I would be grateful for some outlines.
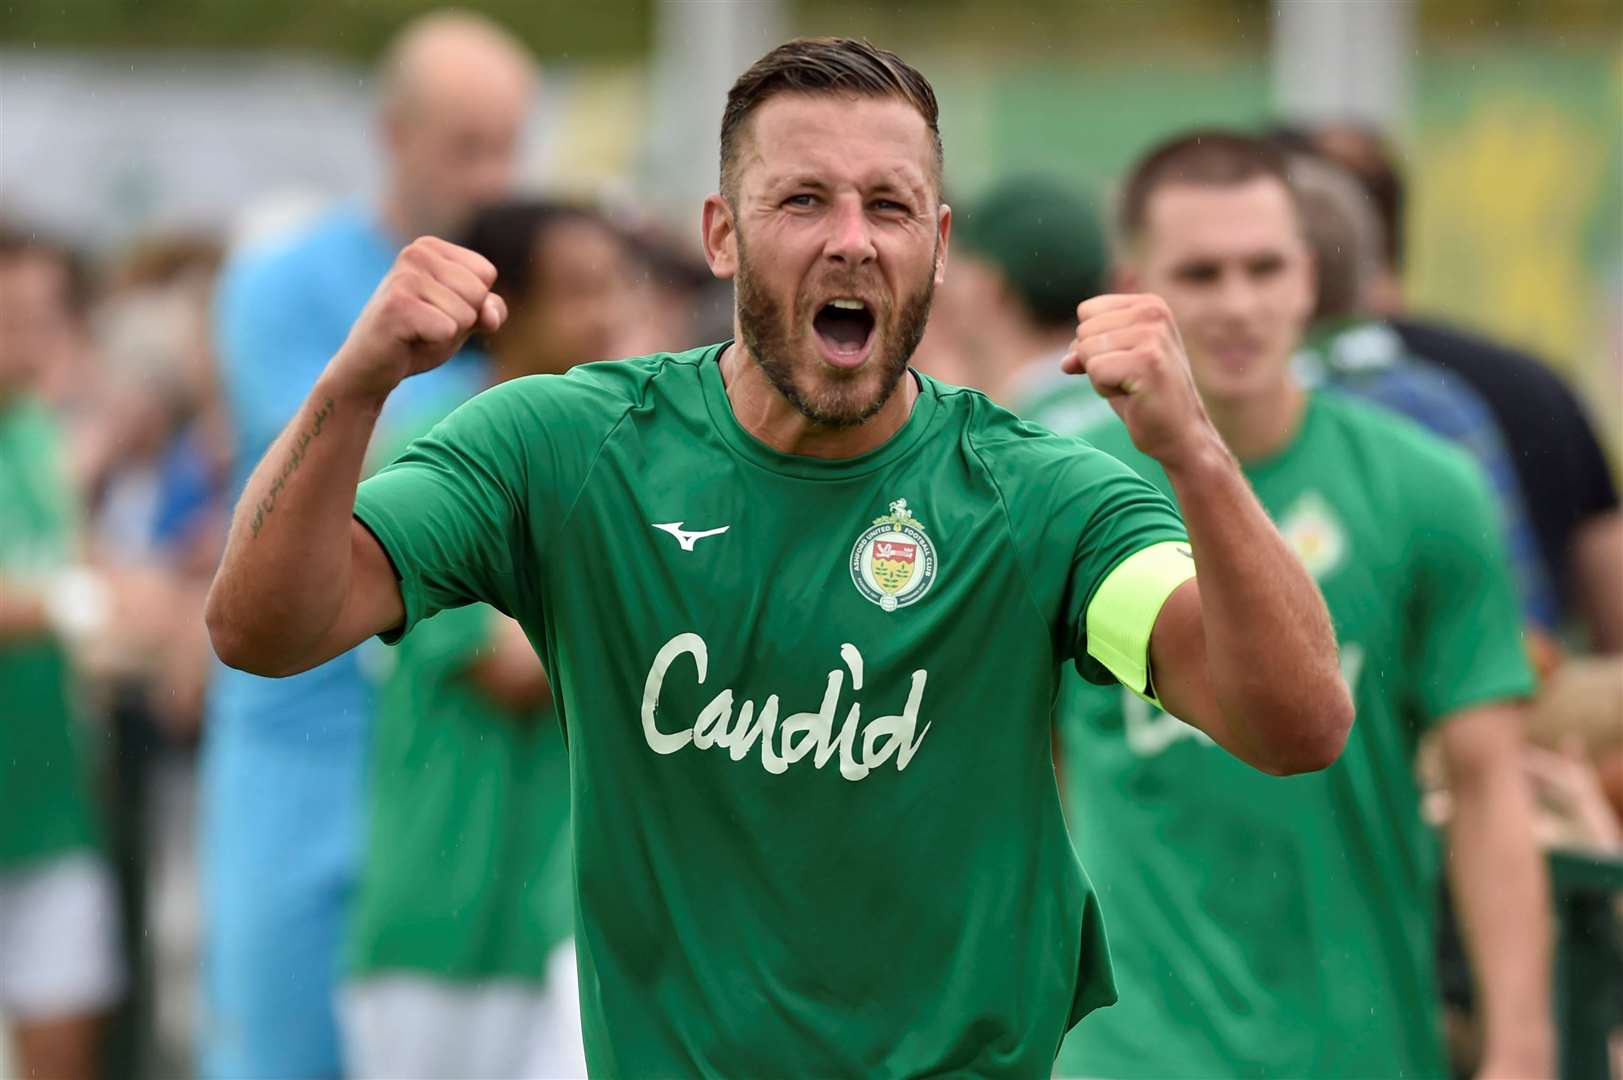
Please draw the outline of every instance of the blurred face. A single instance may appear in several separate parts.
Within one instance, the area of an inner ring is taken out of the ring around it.
[[[76,329],[68,307],[68,272],[59,260],[41,251],[0,257],[0,397],[8,396],[33,385],[73,350]]]
[[[609,228],[592,221],[567,221],[548,228],[537,243],[531,297],[513,302],[514,321],[507,332],[521,335],[512,342],[514,352],[532,372],[561,372],[576,364],[612,358],[619,354],[618,345],[632,316],[633,282],[630,259],[620,239]]]
[[[752,116],[742,144],[734,206],[713,195],[705,207],[712,268],[719,278],[736,276],[737,314],[742,340],[778,391],[814,424],[827,427],[850,427],[872,416],[890,397],[923,333],[934,287],[941,281],[951,214],[936,192],[931,138],[922,115],[903,100],[784,93],[765,102]]]
[[[1240,401],[1277,392],[1287,377],[1288,365],[1310,318],[1314,297],[1314,272],[1294,206],[1283,183],[1268,177],[1233,186],[1168,185],[1153,191],[1146,207],[1144,226],[1130,274],[1131,286],[1161,295],[1175,315],[1200,392],[1211,402]]]
[[[509,192],[512,184],[520,137],[527,114],[531,83],[526,72],[497,65],[483,72],[461,72],[455,81],[443,76],[429,79],[394,105],[385,121],[393,165],[395,190],[413,232],[445,235],[463,223],[477,206],[498,200]]]

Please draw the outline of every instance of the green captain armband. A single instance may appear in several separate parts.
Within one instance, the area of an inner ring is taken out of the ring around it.
[[[1188,541],[1167,541],[1139,550],[1118,564],[1098,587],[1086,612],[1087,652],[1115,676],[1125,687],[1159,707],[1149,684],[1149,643],[1155,621],[1167,598],[1178,586],[1195,577],[1195,566]]]

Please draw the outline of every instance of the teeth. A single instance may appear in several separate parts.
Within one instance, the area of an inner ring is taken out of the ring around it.
[[[861,311],[866,310],[866,305],[862,301],[853,299],[837,299],[830,302],[830,306],[839,309],[846,310]]]

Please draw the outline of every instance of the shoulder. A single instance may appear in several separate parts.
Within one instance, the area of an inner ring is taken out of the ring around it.
[[[523,439],[542,435],[550,441],[600,441],[608,436],[629,413],[679,401],[699,391],[698,364],[715,345],[684,353],[655,355],[579,365],[564,374],[532,375],[512,380],[482,392],[456,411],[457,424],[465,430],[476,425],[509,432]]]
[[[1087,438],[1058,434],[1039,423],[1017,416],[977,391],[952,387],[941,403],[958,416],[954,417],[974,458],[1006,495],[1064,496],[1096,489],[1096,485],[1122,480],[1139,480],[1140,473]]]
[[[1364,469],[1372,490],[1390,489],[1399,492],[1406,506],[1421,512],[1421,516],[1458,496],[1474,497],[1487,487],[1475,458],[1455,444],[1434,434],[1407,416],[1339,394],[1318,392],[1315,404],[1331,437],[1340,444],[1348,460]]]
[[[302,282],[313,266],[334,256],[337,252],[367,244],[376,245],[380,242],[376,231],[357,207],[345,204],[330,208],[298,227],[247,243],[231,254],[222,272],[222,285],[227,286],[247,282],[262,284],[281,282],[292,285]]]

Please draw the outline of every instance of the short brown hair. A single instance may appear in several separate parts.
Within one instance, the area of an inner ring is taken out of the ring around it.
[[[1124,182],[1118,204],[1117,223],[1119,239],[1130,244],[1142,233],[1149,200],[1161,187],[1178,184],[1220,187],[1238,186],[1260,178],[1275,178],[1289,193],[1300,215],[1300,206],[1290,178],[1286,153],[1267,140],[1241,132],[1222,129],[1204,129],[1182,134],[1162,143],[1140,158]]]
[[[720,179],[722,192],[731,200],[736,191],[736,159],[740,136],[750,115],[772,97],[782,93],[840,93],[871,97],[895,97],[914,105],[926,122],[934,151],[934,177],[940,190],[944,155],[938,126],[939,110],[935,92],[926,78],[894,53],[877,47],[864,40],[830,37],[794,39],[773,49],[743,73],[729,91],[720,131]]]

